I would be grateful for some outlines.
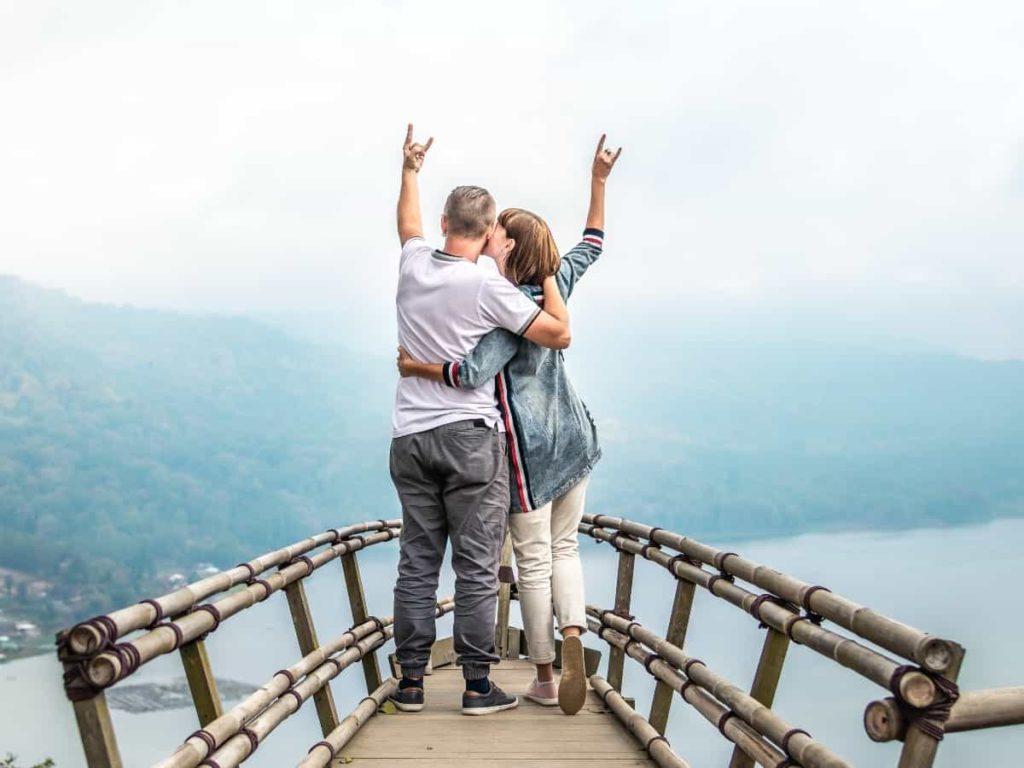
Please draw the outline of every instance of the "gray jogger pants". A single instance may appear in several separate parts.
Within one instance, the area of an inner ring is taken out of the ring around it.
[[[427,666],[435,636],[435,613],[439,574],[449,538],[452,544],[452,565],[456,575],[454,631],[454,646],[466,680],[487,677],[491,664],[499,661],[493,650],[500,550],[506,526],[510,498],[505,435],[480,420],[467,420],[392,439],[389,468],[402,505],[403,526],[400,541],[400,558],[394,596],[394,634],[398,662],[406,676],[419,677]]]

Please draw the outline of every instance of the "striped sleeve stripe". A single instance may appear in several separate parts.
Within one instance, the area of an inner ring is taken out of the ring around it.
[[[601,248],[603,247],[604,232],[602,230],[594,228],[588,228],[584,230],[582,241],[585,243]]]
[[[450,387],[456,387],[452,373],[452,369],[453,365],[458,365],[449,362],[445,362],[442,368],[443,380],[446,385]]]
[[[451,364],[450,374],[453,384],[451,385],[459,389],[461,386],[460,375],[461,367],[460,362],[456,361]]]

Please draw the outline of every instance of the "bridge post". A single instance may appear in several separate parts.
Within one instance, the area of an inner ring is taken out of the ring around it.
[[[286,586],[285,591],[300,651],[303,656],[313,652],[319,645],[307,600],[303,580],[299,579]],[[338,726],[339,720],[330,685],[325,685],[312,695],[323,735],[328,735]]]
[[[501,553],[499,572],[499,583],[497,617],[495,632],[495,653],[500,658],[507,658],[510,650],[509,635],[512,579],[512,558],[513,550],[510,533],[510,529],[506,528]]]
[[[341,558],[351,610],[353,624],[358,624],[367,620],[369,616],[365,594],[355,550],[345,554]],[[376,651],[368,653],[362,658],[362,662],[368,695],[373,693],[382,683],[381,673]]]
[[[939,743],[933,736],[926,733],[912,720],[908,725],[903,747],[898,764],[898,768],[931,768],[936,755]],[[955,655],[951,663],[945,672],[944,677],[952,682],[956,682],[964,656],[964,648],[952,642],[952,648]],[[941,729],[943,724],[938,724]]]
[[[201,638],[180,647],[179,652],[198,718],[200,727],[204,727],[223,714],[222,704],[216,684],[205,643]]]
[[[625,616],[629,614],[631,603],[635,558],[634,554],[626,551],[620,551],[619,555],[614,608],[614,613]],[[607,682],[613,687],[615,691],[621,693],[625,653],[620,649],[613,646],[610,651],[608,667]]]
[[[104,692],[100,692],[92,698],[73,702],[74,711],[79,730],[87,765],[91,768],[123,768],[112,723]]]
[[[667,642],[680,648],[684,645],[694,597],[696,585],[684,579],[677,579],[676,591],[665,637]],[[664,735],[675,690],[664,681],[658,680],[652,701],[649,721],[659,734]]]
[[[771,708],[774,700],[790,641],[786,635],[768,626],[749,695],[766,707]],[[755,762],[738,746],[734,748],[729,768],[753,768]]]

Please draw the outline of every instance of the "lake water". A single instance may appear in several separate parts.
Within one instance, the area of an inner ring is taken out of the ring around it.
[[[1024,520],[1003,520],[975,527],[899,532],[828,534],[730,544],[728,548],[812,583],[823,583],[836,592],[921,629],[959,641],[968,650],[960,682],[964,690],[1024,684],[1024,664],[1019,660],[1024,619],[1018,592],[1023,562]],[[885,694],[878,687],[801,646],[790,649],[776,701],[776,710],[857,766],[895,766],[900,744],[877,745],[868,740],[862,726],[863,706]],[[60,768],[84,767],[71,707],[62,694],[60,666],[50,655],[0,665],[0,755],[13,751],[26,766],[49,755]],[[299,657],[283,595],[232,618],[207,641],[216,675],[258,685]],[[749,616],[698,589],[686,650],[743,688],[750,683],[763,635]],[[115,726],[126,766],[145,766],[170,753],[197,725],[191,709],[142,714],[114,711]],[[946,768],[1020,766],[1024,747],[1024,726],[948,736],[940,748],[937,764]],[[675,749],[695,766],[726,765],[731,751],[712,726],[676,698],[667,733]],[[276,730],[246,765],[274,768],[293,765],[320,736],[313,706],[308,704]],[[350,624],[340,565],[331,564],[309,579],[308,592],[320,639],[336,636]],[[674,588],[671,578],[657,566],[638,561],[633,611],[643,623],[663,632]],[[389,614],[397,546],[386,545],[360,555],[369,602],[380,614]],[[609,606],[614,591],[615,552],[586,538],[583,548],[590,602]],[[364,694],[358,665],[333,682],[339,713],[348,713]],[[646,714],[653,686],[640,666],[628,661],[624,692],[637,698],[638,708]],[[147,664],[131,681],[166,680],[182,675],[176,655]],[[439,623],[439,637],[450,633],[450,616]],[[607,650],[590,634],[586,644]],[[441,588],[451,591],[450,572]]]

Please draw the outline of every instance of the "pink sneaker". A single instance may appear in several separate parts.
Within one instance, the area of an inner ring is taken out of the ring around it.
[[[545,682],[541,682],[535,678],[528,688],[524,695],[526,699],[530,700],[543,706],[557,706],[559,702],[558,697],[558,685],[554,680]]]

